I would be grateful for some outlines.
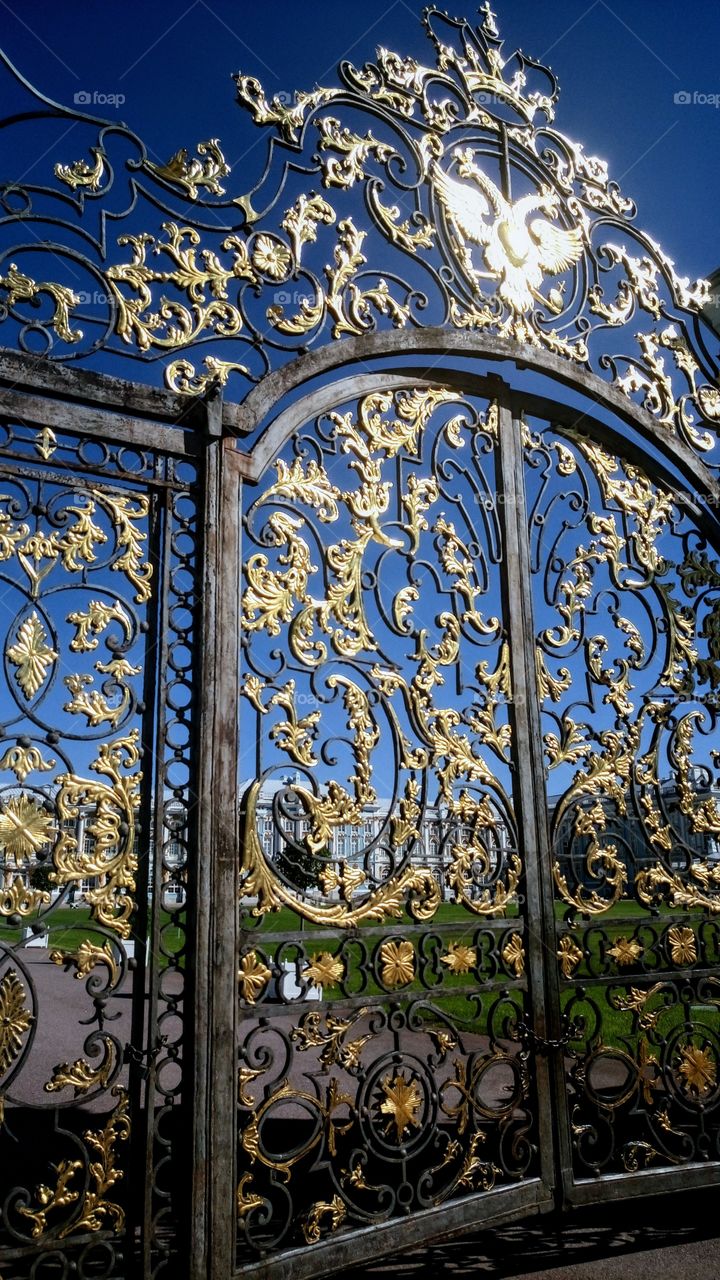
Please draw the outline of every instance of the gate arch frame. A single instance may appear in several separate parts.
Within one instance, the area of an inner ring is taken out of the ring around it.
[[[526,412],[553,425],[580,428],[591,440],[605,443],[627,461],[644,466],[652,480],[676,489],[678,474],[692,486],[693,499],[683,498],[697,527],[720,552],[720,483],[692,450],[661,427],[653,417],[594,374],[574,369],[556,356],[503,339],[482,338],[440,329],[407,334],[373,334],[316,349],[267,376],[239,404],[224,404],[215,411],[222,440],[217,457],[218,510],[228,522],[219,533],[217,571],[228,564],[228,547],[234,548],[243,484],[257,482],[298,429],[331,407],[374,391],[445,384],[453,389],[496,399],[501,413],[516,430]],[[216,1274],[234,1277],[272,1275],[273,1280],[300,1280],[380,1256],[399,1228],[397,1220],[354,1231],[345,1239],[331,1235],[304,1252],[280,1253],[267,1271],[264,1263],[237,1271],[232,1262],[235,1223],[231,1192],[237,1182],[234,1152],[226,1168],[234,1170],[223,1194],[214,1176],[203,1194],[196,1197],[192,1241],[192,1280]],[[461,1201],[419,1214],[403,1224],[403,1239],[409,1244],[461,1235],[472,1227],[496,1225],[520,1216],[599,1201],[593,1186],[610,1186],[611,1198],[644,1197],[677,1189],[673,1171],[646,1169],[634,1174],[579,1184],[567,1195],[573,1175],[561,1157],[562,1140],[569,1144],[569,1119],[561,1114],[559,1099],[565,1088],[562,1063],[557,1061],[551,1119],[542,1116],[546,1134],[551,1129],[552,1182],[546,1186],[540,1177],[537,1199],[520,1208],[504,1203],[508,1188],[484,1193],[485,1202],[497,1194],[498,1210],[468,1224],[466,1202]],[[207,1123],[212,1151],[217,1143],[227,1151],[227,1133],[236,1131],[224,1118],[235,1113],[235,1090],[232,1084],[236,1033],[216,1003],[217,1026],[209,1028],[212,1047],[200,1053],[211,1066],[210,1108]],[[427,368],[421,356],[472,358],[548,375],[605,412],[607,419],[518,386],[495,372],[474,373],[449,363]],[[236,928],[235,893],[230,896],[227,865],[221,866],[212,894],[220,909],[213,941],[218,954],[237,954],[221,931]],[[545,989],[542,999],[550,1020],[539,1034],[557,1038],[562,1032],[559,1002]],[[678,1171],[685,1186],[704,1186],[708,1180],[706,1166],[696,1165]],[[405,365],[357,371],[357,366],[401,355],[421,358]],[[201,1121],[195,1138],[198,1157],[207,1152],[207,1134]],[[225,1011],[232,984],[227,981],[227,968],[217,996]],[[539,720],[526,745],[533,756],[541,741]],[[545,802],[539,783],[528,803]],[[529,584],[517,579],[517,588],[529,602]],[[215,606],[227,618],[227,596]],[[283,408],[286,397],[312,386]],[[541,758],[533,764],[538,780],[543,770]],[[242,446],[252,434],[256,437],[247,452]],[[631,440],[623,430],[625,425],[638,434]],[[205,634],[212,637],[215,624],[209,623]],[[566,1133],[558,1145],[558,1126]],[[537,856],[548,858],[547,848]]]

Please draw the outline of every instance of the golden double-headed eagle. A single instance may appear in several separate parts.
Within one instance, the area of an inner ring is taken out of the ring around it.
[[[583,249],[583,234],[579,227],[567,229],[555,225],[547,218],[556,218],[559,211],[557,195],[548,187],[510,203],[489,177],[473,163],[470,151],[458,152],[458,173],[473,182],[459,181],[445,173],[438,164],[433,165],[431,179],[439,201],[454,232],[451,238],[459,259],[478,291],[483,278],[497,281],[497,293],[514,313],[526,313],[536,300],[542,302],[558,313],[562,308],[562,287],[552,289],[546,299],[538,291],[545,276],[562,273],[579,260]],[[470,244],[482,248],[486,271],[477,270],[473,262]],[[528,220],[531,212],[540,210],[548,217]]]

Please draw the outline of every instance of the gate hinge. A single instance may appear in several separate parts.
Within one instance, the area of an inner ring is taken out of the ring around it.
[[[162,1050],[168,1043],[166,1035],[159,1035],[151,1048],[141,1049],[127,1043],[124,1050],[123,1062],[138,1066],[143,1079],[147,1078],[151,1069]]]
[[[518,1030],[521,1036],[536,1053],[544,1054],[565,1048],[571,1041],[577,1038],[582,1034],[583,1026],[582,1020],[569,1021],[566,1015],[563,1015],[563,1034],[558,1038],[547,1038],[537,1035],[532,1028],[523,1022],[518,1023]]]

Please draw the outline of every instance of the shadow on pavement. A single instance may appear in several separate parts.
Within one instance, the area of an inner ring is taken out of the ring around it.
[[[552,1270],[636,1253],[715,1239],[720,1228],[720,1184],[717,1189],[702,1192],[674,1193],[643,1201],[626,1200],[605,1206],[527,1219],[491,1230],[474,1233],[338,1273],[345,1280],[377,1280],[391,1274],[423,1280],[448,1275],[494,1277],[516,1277],[547,1271],[552,1280]],[[658,1280],[680,1280],[671,1266],[659,1273]],[[720,1244],[718,1240],[716,1275],[720,1275]],[[633,1274],[628,1260],[628,1276]]]

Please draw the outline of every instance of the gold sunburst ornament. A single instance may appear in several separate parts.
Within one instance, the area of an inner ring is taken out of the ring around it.
[[[717,1077],[717,1070],[714,1056],[708,1046],[699,1047],[690,1043],[680,1046],[680,1055],[679,1072],[683,1076],[688,1091],[697,1097],[701,1097],[710,1092],[715,1085]]]
[[[387,1131],[391,1130],[394,1124],[398,1143],[402,1138],[408,1127],[418,1127],[418,1113],[423,1099],[418,1082],[412,1079],[406,1080],[402,1072],[393,1077],[386,1076],[380,1084],[386,1097],[380,1106],[381,1113],[388,1116]]]
[[[629,939],[623,936],[615,939],[612,947],[608,948],[607,954],[613,958],[619,967],[625,967],[633,965],[643,953],[643,947],[633,939]]]
[[[335,956],[328,952],[323,952],[318,954],[312,954],[308,965],[302,972],[302,976],[310,982],[319,986],[335,986],[343,979],[345,972],[344,963]]]
[[[51,839],[54,833],[54,819],[33,799],[25,795],[17,795],[6,801],[0,814],[0,848],[4,852],[6,859],[11,859],[17,867],[23,865],[38,853]]]

